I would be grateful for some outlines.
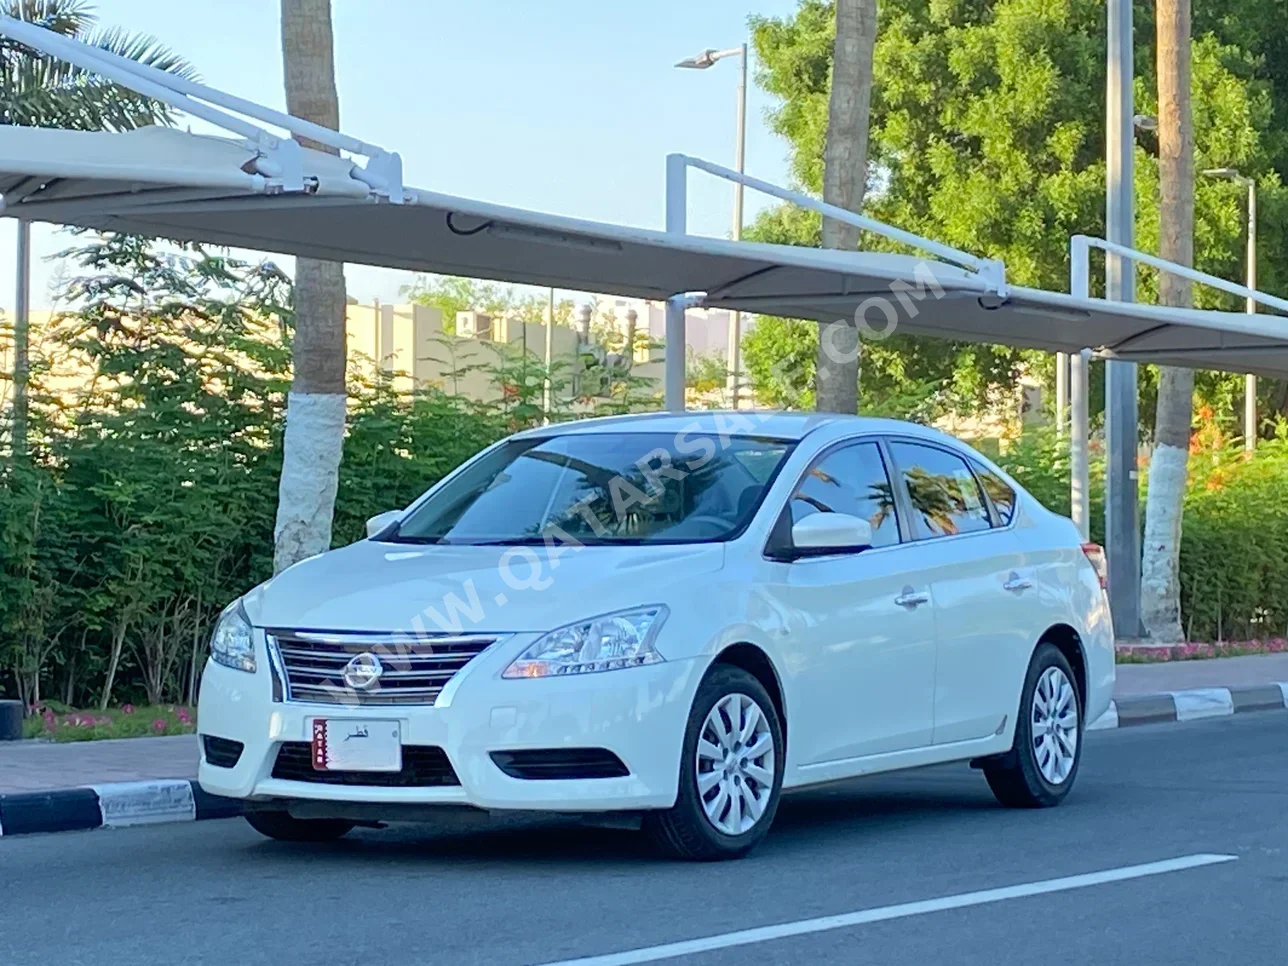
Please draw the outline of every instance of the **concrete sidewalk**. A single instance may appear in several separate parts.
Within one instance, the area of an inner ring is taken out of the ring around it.
[[[154,779],[190,779],[196,777],[199,754],[196,735],[175,736],[77,742],[60,744],[34,741],[0,743],[0,794],[47,791],[62,788]]]
[[[1116,697],[1215,687],[1251,687],[1279,682],[1288,682],[1288,653],[1280,653],[1201,660],[1177,661],[1151,664],[1120,664],[1117,668]]]
[[[0,744],[0,794],[49,791],[55,789],[120,782],[195,778],[199,753],[196,735],[58,744],[30,741]],[[1119,665],[1115,699],[1203,688],[1250,687],[1288,681],[1288,653],[1204,660]]]

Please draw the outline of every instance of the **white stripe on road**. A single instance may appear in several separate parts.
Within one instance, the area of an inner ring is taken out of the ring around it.
[[[1168,860],[920,901],[737,931],[713,936],[608,954],[548,963],[543,966],[630,966],[699,953],[936,912],[982,905],[1012,899],[1071,890],[1233,861],[1238,856],[1217,854],[1196,854]]]

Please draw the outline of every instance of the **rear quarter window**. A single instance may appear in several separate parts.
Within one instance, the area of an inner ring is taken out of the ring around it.
[[[976,461],[972,461],[976,475],[998,514],[1001,526],[1008,526],[1013,519],[1016,505],[1016,492],[1001,476]]]

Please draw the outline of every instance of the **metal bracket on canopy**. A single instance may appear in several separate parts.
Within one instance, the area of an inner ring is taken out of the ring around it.
[[[0,34],[47,54],[70,63],[247,139],[261,152],[254,171],[270,179],[270,191],[303,192],[314,188],[304,183],[301,146],[291,138],[284,138],[244,119],[249,118],[273,125],[331,148],[368,158],[366,166],[354,165],[350,176],[368,185],[374,193],[397,205],[405,199],[400,155],[314,123],[263,106],[19,20],[0,16]]]

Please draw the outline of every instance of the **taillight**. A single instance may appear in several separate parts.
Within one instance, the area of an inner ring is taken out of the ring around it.
[[[1088,542],[1081,545],[1082,551],[1093,567],[1098,577],[1102,589],[1107,588],[1107,563],[1103,547],[1095,543]]]

